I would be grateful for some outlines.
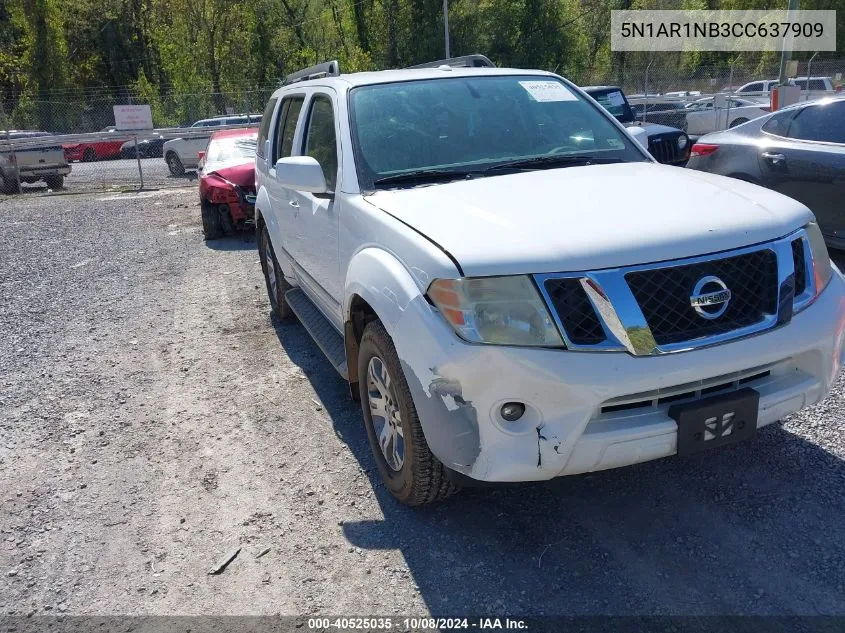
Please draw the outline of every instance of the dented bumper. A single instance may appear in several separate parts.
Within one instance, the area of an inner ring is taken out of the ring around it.
[[[407,305],[392,334],[431,451],[449,468],[477,480],[502,482],[538,480],[629,465],[676,454],[678,426],[668,414],[669,402],[742,386],[752,387],[760,393],[758,428],[824,399],[842,364],[845,333],[845,284],[838,271],[824,293],[785,327],[723,345],[661,356],[634,357],[625,353],[594,353],[467,344],[459,339],[421,296]],[[505,422],[498,411],[508,401],[524,402],[527,411],[518,422]]]

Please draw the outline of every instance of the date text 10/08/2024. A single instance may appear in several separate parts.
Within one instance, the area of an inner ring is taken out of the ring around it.
[[[324,630],[390,630],[394,628],[404,630],[524,630],[528,628],[525,620],[509,618],[458,618],[408,617],[404,618],[378,617],[370,618],[360,617],[338,618],[308,618],[307,626],[311,631]]]

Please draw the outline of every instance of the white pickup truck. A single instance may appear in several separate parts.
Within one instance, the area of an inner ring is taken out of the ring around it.
[[[739,180],[657,164],[626,128],[575,85],[551,73],[533,70],[439,67],[342,75],[334,62],[293,74],[268,102],[258,139],[256,216],[259,254],[273,313],[282,320],[295,314],[359,399],[376,465],[389,492],[412,506],[441,499],[463,484],[536,480],[612,468],[749,440],[757,429],[823,399],[840,370],[845,332],[845,280],[830,260],[811,211],[792,199]]]
[[[47,186],[53,189],[63,188],[64,179],[72,170],[66,159],[62,146],[50,144],[49,139],[52,135],[47,132],[14,130],[12,131],[0,131],[0,194],[10,194],[17,193],[20,184],[44,181]]]

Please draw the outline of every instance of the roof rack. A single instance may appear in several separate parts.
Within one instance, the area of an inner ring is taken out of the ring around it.
[[[483,55],[478,54],[469,55],[434,61],[407,67],[411,69],[436,68],[441,66],[460,67],[486,67],[495,68],[495,64],[490,59]]]
[[[341,74],[338,60],[333,60],[324,63],[309,67],[286,76],[282,84],[283,85],[325,77],[339,76]]]

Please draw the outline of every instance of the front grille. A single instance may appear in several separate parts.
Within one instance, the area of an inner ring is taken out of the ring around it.
[[[681,392],[668,396],[660,396],[618,404],[605,405],[601,407],[601,413],[609,413],[649,407],[659,407],[664,405],[686,401],[690,401],[711,395],[738,389],[743,386],[768,377],[772,374],[769,369],[752,375],[722,383],[715,384],[705,388],[699,388]]]
[[[624,276],[645,317],[657,344],[664,345],[722,334],[759,323],[764,317],[777,312],[777,259],[773,250],[763,249],[751,253],[693,264],[631,272]],[[696,284],[705,276],[717,276],[732,293],[727,310],[717,318],[709,320],[699,315],[690,303]]]
[[[803,239],[795,239],[791,243],[795,280],[795,297],[801,295],[806,289],[807,281]]]
[[[648,143],[649,151],[658,162],[666,164],[671,164],[684,160],[689,144],[682,150],[678,149],[677,135],[649,137]]]
[[[600,343],[606,339],[605,334],[593,307],[578,279],[570,278],[560,278],[558,279],[548,279],[545,283],[545,289],[570,341],[579,345],[592,345]]]

